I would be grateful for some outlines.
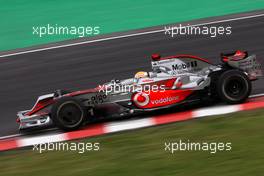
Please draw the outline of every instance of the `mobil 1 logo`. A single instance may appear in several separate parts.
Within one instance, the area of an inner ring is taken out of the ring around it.
[[[188,69],[190,69],[188,68],[192,69],[197,67],[197,61],[192,61],[190,62],[183,63],[177,64],[173,64],[172,66],[172,70],[177,71]]]

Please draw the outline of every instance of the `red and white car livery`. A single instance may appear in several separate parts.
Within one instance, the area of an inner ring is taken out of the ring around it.
[[[152,55],[152,62],[151,60],[152,70],[149,72],[138,72],[133,78],[122,80],[114,80],[101,86],[91,89],[73,92],[58,90],[51,94],[40,96],[31,110],[18,112],[18,120],[21,130],[40,126],[48,125],[52,123],[64,130],[72,130],[77,129],[85,123],[89,122],[93,119],[117,116],[125,116],[139,112],[148,111],[175,106],[182,104],[210,99],[217,99],[231,104],[244,102],[247,99],[251,91],[251,82],[262,76],[262,71],[255,55],[248,56],[248,52],[238,51],[227,54],[221,54],[222,65],[213,65],[207,60],[196,56],[186,55],[179,55],[167,57],[161,57],[157,54]]]

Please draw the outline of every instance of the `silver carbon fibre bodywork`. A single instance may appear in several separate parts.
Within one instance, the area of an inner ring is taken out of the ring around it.
[[[35,114],[30,116],[25,115],[26,112],[30,112],[28,111],[21,111],[17,113],[18,118],[19,116],[20,122],[19,129],[21,130],[34,127],[47,126],[51,125],[52,123],[52,121],[48,114],[44,115],[39,115]]]
[[[38,113],[31,115],[27,115],[25,114],[29,112],[33,109],[34,109],[38,102],[47,98],[52,98],[54,97],[54,93],[50,94],[43,95],[39,97],[38,98],[35,104],[32,108],[31,110],[21,111],[17,113],[18,118],[20,123],[19,124],[19,128],[20,130],[34,127],[47,126],[52,124],[52,121],[49,115],[50,114],[44,113]]]

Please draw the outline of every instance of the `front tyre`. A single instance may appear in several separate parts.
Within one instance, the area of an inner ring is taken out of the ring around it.
[[[223,72],[220,76],[217,85],[217,93],[220,99],[225,102],[231,104],[235,104],[244,102],[247,99],[251,92],[251,83],[246,74],[241,71],[237,70],[230,70]]]
[[[52,107],[51,114],[51,118],[55,125],[59,128],[63,130],[68,131],[75,130],[81,127],[86,118],[87,114],[84,107],[83,106],[79,101],[71,97],[64,97],[60,99],[59,99],[57,103]]]

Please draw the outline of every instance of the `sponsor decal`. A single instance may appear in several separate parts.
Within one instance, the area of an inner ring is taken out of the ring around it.
[[[88,99],[87,103],[90,105],[93,105],[103,103],[107,97],[107,95],[103,94],[98,94],[96,95],[92,96]]]
[[[164,106],[174,104],[179,102],[183,100],[193,92],[190,90],[168,90],[164,92],[152,92],[149,94],[143,92],[141,93],[137,93],[133,95],[132,99],[135,105],[141,108],[151,108]]]
[[[175,96],[173,97],[167,97],[156,100],[152,100],[151,102],[153,105],[162,104],[174,101],[177,101],[179,98],[179,96]]]
[[[155,80],[151,79],[145,79],[141,81],[145,83],[148,82],[153,82]]]
[[[133,100],[137,105],[141,106],[145,106],[149,103],[149,99],[150,99],[148,94],[141,92],[143,93],[137,93],[133,98]]]
[[[175,70],[181,70],[190,68],[194,68],[197,67],[197,61],[194,61],[185,63],[177,64],[172,65],[172,69]]]

